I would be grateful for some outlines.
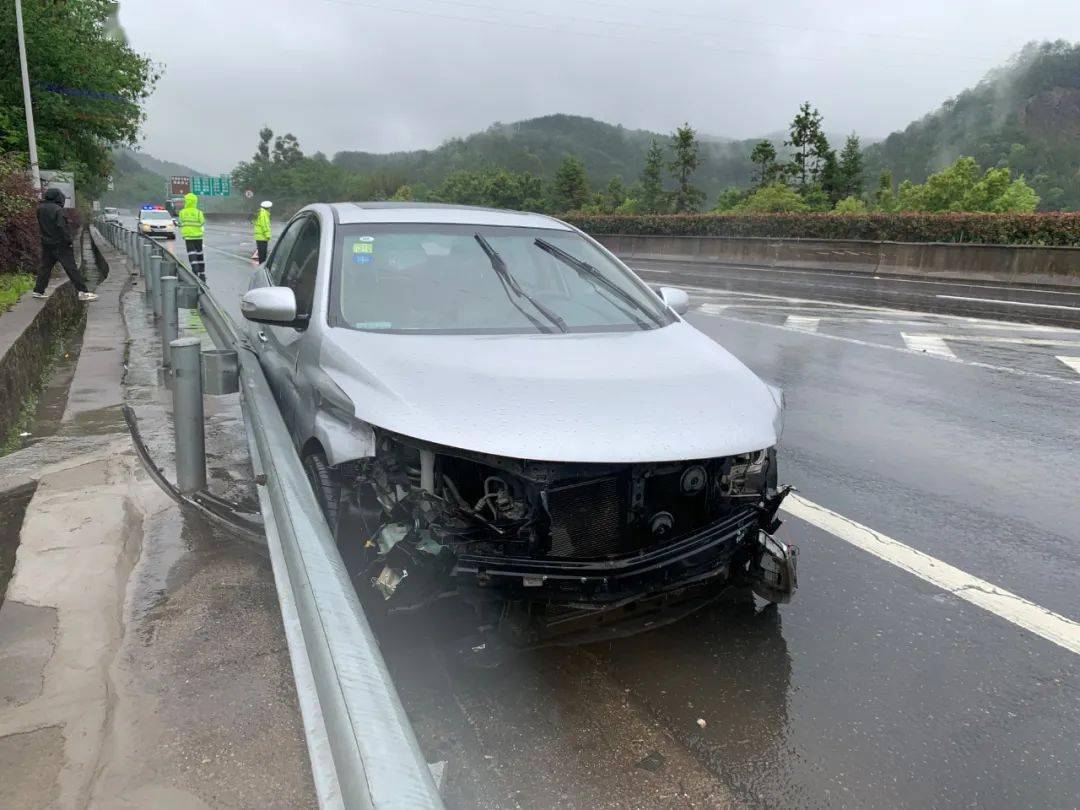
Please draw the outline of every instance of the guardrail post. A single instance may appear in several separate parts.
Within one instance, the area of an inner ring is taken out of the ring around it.
[[[172,274],[160,278],[162,308],[161,329],[163,364],[166,368],[171,367],[171,342],[178,339],[178,319],[176,291],[178,278]]]
[[[175,453],[177,485],[181,493],[189,494],[206,488],[206,470],[201,355],[201,341],[197,338],[181,338],[171,342],[170,350],[172,367],[173,416],[176,448]]]
[[[149,280],[148,286],[150,294],[153,313],[156,318],[160,318],[162,314],[161,283],[161,271],[165,261],[159,256],[147,263]]]

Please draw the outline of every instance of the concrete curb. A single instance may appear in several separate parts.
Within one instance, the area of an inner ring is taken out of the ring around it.
[[[28,292],[14,308],[0,317],[0,378],[5,382],[0,388],[0,439],[8,434],[22,412],[27,395],[38,386],[45,357],[60,327],[77,312],[79,304],[74,289],[66,278],[61,281],[54,281],[48,289],[49,297],[44,301],[33,298]]]

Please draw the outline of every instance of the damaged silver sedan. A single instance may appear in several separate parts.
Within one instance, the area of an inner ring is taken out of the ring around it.
[[[675,288],[651,289],[597,242],[565,223],[539,215],[474,208],[412,204],[349,203],[309,206],[292,219],[241,302],[256,349],[360,597],[375,614],[412,613],[451,604],[465,608],[482,630],[524,644],[579,641],[656,626],[696,610],[733,586],[748,586],[769,602],[788,602],[796,585],[795,551],[772,537],[785,490],[777,485],[776,447],[781,413],[780,396],[720,346],[683,321],[688,296]]]

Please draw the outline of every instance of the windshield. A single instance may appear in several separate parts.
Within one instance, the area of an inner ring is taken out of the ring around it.
[[[141,211],[141,219],[146,220],[171,220],[171,215],[166,211],[150,210],[152,211]]]
[[[367,331],[422,333],[530,333],[632,331],[667,325],[675,318],[634,277],[576,232],[546,229],[430,224],[343,226],[339,231],[331,306],[331,325]],[[539,245],[554,245],[564,254],[561,258]],[[591,268],[584,273],[567,256]]]
[[[103,209],[106,214],[114,214],[118,213],[118,209],[113,207],[107,207]]]

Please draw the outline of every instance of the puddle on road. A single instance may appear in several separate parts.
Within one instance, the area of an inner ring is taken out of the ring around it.
[[[0,496],[0,604],[3,604],[6,591],[14,567],[24,515],[36,489],[36,484],[12,490]]]

